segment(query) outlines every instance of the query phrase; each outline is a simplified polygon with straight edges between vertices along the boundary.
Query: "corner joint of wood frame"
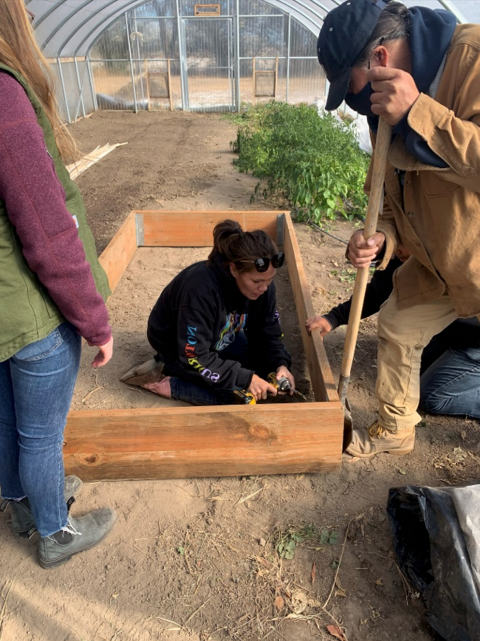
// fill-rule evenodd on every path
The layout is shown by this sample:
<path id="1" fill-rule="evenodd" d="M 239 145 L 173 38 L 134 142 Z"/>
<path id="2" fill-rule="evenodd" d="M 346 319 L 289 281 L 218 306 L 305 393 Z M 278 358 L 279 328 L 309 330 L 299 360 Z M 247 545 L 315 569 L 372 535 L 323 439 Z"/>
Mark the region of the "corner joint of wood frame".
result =
<path id="1" fill-rule="evenodd" d="M 286 214 L 282 213 L 277 216 L 277 244 L 279 247 L 283 247 L 285 238 L 285 215 Z"/>
<path id="2" fill-rule="evenodd" d="M 135 215 L 136 242 L 138 248 L 139 247 L 144 246 L 144 222 L 143 213 L 136 212 Z"/>

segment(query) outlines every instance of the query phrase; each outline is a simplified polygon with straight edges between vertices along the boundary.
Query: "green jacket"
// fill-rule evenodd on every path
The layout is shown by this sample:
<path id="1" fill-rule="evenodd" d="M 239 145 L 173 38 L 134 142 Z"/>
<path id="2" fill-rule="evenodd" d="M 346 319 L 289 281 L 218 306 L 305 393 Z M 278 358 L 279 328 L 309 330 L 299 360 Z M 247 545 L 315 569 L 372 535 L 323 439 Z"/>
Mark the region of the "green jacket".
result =
<path id="1" fill-rule="evenodd" d="M 45 288 L 29 267 L 23 255 L 21 243 L 15 230 L 8 217 L 5 204 L 0 198 L 0 362 L 8 359 L 28 344 L 44 338 L 65 320 Z M 107 275 L 99 263 L 92 234 L 86 223 L 85 210 L 80 192 L 71 179 L 61 159 L 50 123 L 37 97 L 20 74 L 5 65 L 0 64 L 0 69 L 9 73 L 22 85 L 35 111 L 38 122 L 43 131 L 47 148 L 54 161 L 56 174 L 65 191 L 67 210 L 77 219 L 79 236 L 83 244 L 86 256 L 91 268 L 98 292 L 106 300 L 110 293 Z"/>

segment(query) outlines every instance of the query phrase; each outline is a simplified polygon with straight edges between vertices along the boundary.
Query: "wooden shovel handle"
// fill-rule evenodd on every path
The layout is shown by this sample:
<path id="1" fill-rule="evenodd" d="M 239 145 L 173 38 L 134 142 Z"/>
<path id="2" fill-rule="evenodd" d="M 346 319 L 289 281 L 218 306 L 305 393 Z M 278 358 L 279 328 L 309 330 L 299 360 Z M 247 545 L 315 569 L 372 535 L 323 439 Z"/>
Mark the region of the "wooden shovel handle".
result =
<path id="1" fill-rule="evenodd" d="M 391 139 L 391 126 L 380 117 L 373 160 L 373 168 L 370 195 L 363 233 L 367 241 L 376 231 L 379 212 L 382 202 L 385 173 L 388 151 Z M 365 294 L 369 276 L 369 266 L 358 268 L 357 272 L 349 317 L 343 353 L 338 393 L 341 401 L 344 405 L 351 371 Z"/>

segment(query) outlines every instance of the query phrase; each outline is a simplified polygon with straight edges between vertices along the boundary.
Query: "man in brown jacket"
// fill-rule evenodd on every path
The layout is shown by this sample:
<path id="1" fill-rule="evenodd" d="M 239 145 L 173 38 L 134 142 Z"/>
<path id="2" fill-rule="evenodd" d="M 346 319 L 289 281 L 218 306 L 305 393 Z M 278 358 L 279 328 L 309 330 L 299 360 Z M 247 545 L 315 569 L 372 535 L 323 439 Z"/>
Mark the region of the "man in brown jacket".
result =
<path id="1" fill-rule="evenodd" d="M 367 116 L 374 136 L 380 116 L 393 126 L 394 133 L 389 151 L 385 182 L 385 201 L 376 233 L 366 242 L 361 231 L 355 232 L 349 243 L 348 256 L 355 267 L 363 267 L 377 259 L 379 269 L 385 268 L 398 244 L 403 244 L 412 255 L 395 274 L 393 293 L 382 308 L 379 317 L 378 371 L 376 393 L 379 403 L 379 419 L 366 430 L 355 430 L 348 452 L 352 455 L 367 458 L 379 453 L 406 454 L 413 449 L 418 414 L 420 361 L 423 348 L 438 333 L 459 317 L 471 317 L 480 315 L 480 253 L 478 246 L 480 235 L 480 25 L 457 25 L 452 13 L 417 7 L 407 9 L 402 3 L 379 0 L 349 0 L 328 14 L 318 40 L 318 56 L 330 82 L 327 109 L 336 109 L 344 99 L 350 107 Z M 368 193 L 370 175 L 365 184 Z"/>

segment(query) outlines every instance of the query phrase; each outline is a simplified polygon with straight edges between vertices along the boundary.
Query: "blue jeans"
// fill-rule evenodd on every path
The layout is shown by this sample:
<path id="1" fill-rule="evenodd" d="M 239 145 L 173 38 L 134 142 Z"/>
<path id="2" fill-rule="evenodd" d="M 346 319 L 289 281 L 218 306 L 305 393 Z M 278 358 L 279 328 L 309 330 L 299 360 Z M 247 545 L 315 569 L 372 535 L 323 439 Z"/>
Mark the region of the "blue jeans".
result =
<path id="1" fill-rule="evenodd" d="M 48 536 L 58 531 L 67 524 L 67 509 L 64 497 L 63 434 L 80 362 L 81 337 L 71 324 L 64 323 L 51 332 L 47 337 L 26 346 L 9 359 L 0 363 L 0 485 L 3 498 L 18 499 L 28 496 L 35 524 L 41 536 Z"/>
<path id="2" fill-rule="evenodd" d="M 443 347 L 435 338 L 425 349 L 422 359 L 422 371 L 420 383 L 420 409 L 432 414 L 459 415 L 480 418 L 480 348 L 467 348 L 456 350 Z"/>
<path id="3" fill-rule="evenodd" d="M 229 405 L 235 403 L 234 389 L 223 389 L 215 390 L 202 387 L 194 384 L 179 377 L 172 377 L 170 381 L 171 395 L 173 399 L 186 402 L 196 406 L 215 405 Z"/>
<path id="4" fill-rule="evenodd" d="M 173 374 L 170 382 L 171 394 L 173 399 L 183 401 L 197 406 L 212 405 L 229 405 L 235 403 L 234 389 L 217 389 L 213 387 L 204 387 L 184 378 L 175 375 L 177 370 L 181 372 L 182 368 L 178 368 L 177 364 L 166 362 L 166 373 Z M 240 331 L 235 336 L 235 340 L 227 347 L 218 354 L 225 360 L 234 360 L 239 362 L 248 369 L 249 352 L 248 351 L 248 342 L 244 332 Z"/>

